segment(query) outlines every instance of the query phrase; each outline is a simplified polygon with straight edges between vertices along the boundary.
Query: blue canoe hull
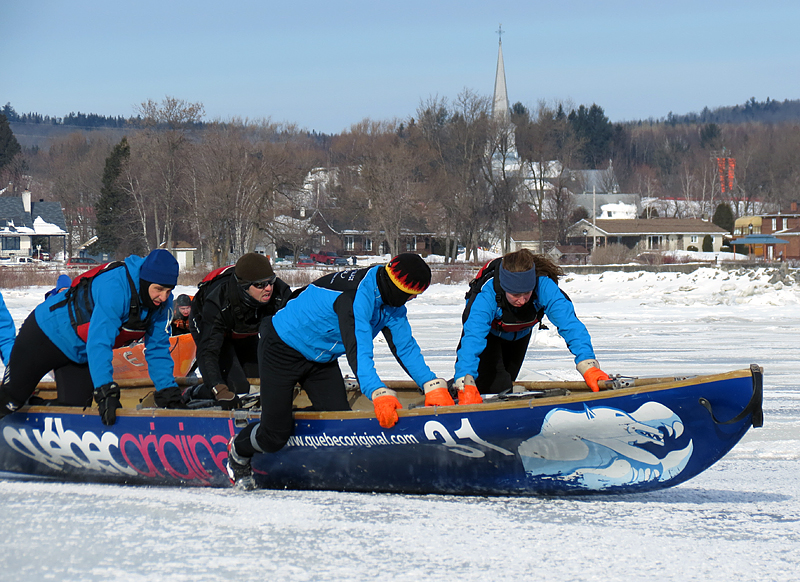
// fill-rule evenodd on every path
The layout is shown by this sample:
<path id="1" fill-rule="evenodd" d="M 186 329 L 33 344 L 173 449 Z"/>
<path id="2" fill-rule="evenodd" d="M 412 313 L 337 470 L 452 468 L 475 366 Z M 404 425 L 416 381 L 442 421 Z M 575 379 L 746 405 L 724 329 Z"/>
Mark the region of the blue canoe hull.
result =
<path id="1" fill-rule="evenodd" d="M 761 426 L 762 378 L 758 366 L 746 370 L 598 393 L 582 392 L 557 397 L 527 398 L 463 407 L 416 408 L 403 411 L 395 428 L 383 430 L 370 412 L 296 412 L 295 432 L 287 446 L 276 454 L 256 455 L 253 466 L 259 486 L 266 488 L 483 495 L 547 495 L 640 492 L 673 486 L 696 476 L 725 455 L 752 426 Z M 247 421 L 231 412 L 211 411 L 122 410 L 114 427 L 103 427 L 95 412 L 61 407 L 30 407 L 0 420 L 0 471 L 84 481 L 179 485 L 228 486 L 226 443 Z"/>

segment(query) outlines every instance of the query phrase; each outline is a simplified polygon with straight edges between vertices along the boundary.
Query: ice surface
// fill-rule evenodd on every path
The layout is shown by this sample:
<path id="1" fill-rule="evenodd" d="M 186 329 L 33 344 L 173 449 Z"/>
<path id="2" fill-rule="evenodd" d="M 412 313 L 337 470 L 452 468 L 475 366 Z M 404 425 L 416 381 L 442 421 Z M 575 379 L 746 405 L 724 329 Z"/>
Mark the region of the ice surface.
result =
<path id="1" fill-rule="evenodd" d="M 798 580 L 800 568 L 800 391 L 795 375 L 800 365 L 800 286 L 775 282 L 766 270 L 728 272 L 708 267 L 690 274 L 620 273 L 569 276 L 561 283 L 592 335 L 597 357 L 606 372 L 645 376 L 723 372 L 758 363 L 765 368 L 765 426 L 751 431 L 725 458 L 693 480 L 669 490 L 618 497 L 536 498 L 379 495 L 326 492 L 264 491 L 242 494 L 225 489 L 187 489 L 78 484 L 0 478 L 0 542 L 0 580 L 236 581 L 253 580 L 586 580 Z M 451 377 L 465 287 L 436 285 L 408 306 L 415 335 L 434 372 Z M 521 379 L 580 379 L 571 357 L 555 330 L 539 331 L 531 344 Z M 46 288 L 2 291 L 18 326 L 41 299 Z M 387 379 L 405 378 L 384 343 L 377 342 L 376 359 L 379 372 Z"/>

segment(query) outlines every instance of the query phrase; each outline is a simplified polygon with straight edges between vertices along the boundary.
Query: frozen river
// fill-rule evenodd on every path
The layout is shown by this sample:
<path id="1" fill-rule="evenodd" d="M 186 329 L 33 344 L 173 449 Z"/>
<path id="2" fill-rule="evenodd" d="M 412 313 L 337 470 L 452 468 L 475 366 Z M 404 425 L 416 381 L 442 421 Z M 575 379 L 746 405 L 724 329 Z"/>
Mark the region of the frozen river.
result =
<path id="1" fill-rule="evenodd" d="M 765 370 L 764 428 L 751 430 L 730 454 L 697 478 L 669 490 L 618 497 L 538 498 L 427 496 L 281 491 L 239 493 L 225 489 L 185 489 L 23 481 L 0 477 L 1 580 L 290 580 L 611 580 L 798 580 L 800 569 L 800 385 L 795 376 L 800 365 L 800 286 L 776 281 L 765 271 L 732 273 L 703 268 L 691 274 L 616 273 L 570 276 L 562 283 L 592 335 L 598 359 L 606 372 L 645 376 L 723 372 L 759 363 Z M 411 324 L 430 366 L 440 375 L 452 376 L 464 288 L 436 285 L 409 305 Z M 524 378 L 579 379 L 568 351 L 553 330 L 537 332 L 523 370 Z M 42 296 L 43 288 L 2 292 L 18 325 Z M 376 347 L 378 370 L 387 380 L 404 378 L 384 344 Z"/>

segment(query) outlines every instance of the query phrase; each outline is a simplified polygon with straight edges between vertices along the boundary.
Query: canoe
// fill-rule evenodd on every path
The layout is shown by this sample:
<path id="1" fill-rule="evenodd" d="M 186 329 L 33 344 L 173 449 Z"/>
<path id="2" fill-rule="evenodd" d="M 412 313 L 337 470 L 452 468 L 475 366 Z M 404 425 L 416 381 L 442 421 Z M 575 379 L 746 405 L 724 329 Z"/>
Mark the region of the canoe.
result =
<path id="1" fill-rule="evenodd" d="M 143 342 L 138 342 L 132 345 L 113 350 L 113 376 L 115 380 L 142 379 L 149 378 Z M 188 374 L 194 362 L 196 354 L 196 346 L 190 333 L 170 337 L 170 353 L 174 361 L 174 367 L 173 376 L 182 378 Z"/>
<path id="2" fill-rule="evenodd" d="M 590 392 L 583 382 L 523 382 L 525 391 L 492 398 L 477 406 L 423 407 L 418 390 L 409 381 L 392 383 L 404 405 L 398 424 L 392 429 L 381 428 L 367 399 L 353 391 L 350 412 L 295 411 L 295 432 L 281 452 L 254 456 L 252 469 L 261 488 L 486 495 L 549 495 L 641 492 L 674 486 L 701 473 L 725 455 L 751 427 L 762 426 L 763 371 L 755 364 L 748 369 L 690 377 L 617 379 L 599 392 Z M 192 410 L 182 411 L 147 408 L 147 388 L 126 388 L 116 425 L 103 427 L 94 409 L 47 406 L 26 407 L 0 421 L 0 471 L 70 480 L 143 484 L 228 486 L 226 442 L 249 421 L 259 418 L 257 411 Z M 295 401 L 300 408 L 308 403 L 301 391 Z"/>

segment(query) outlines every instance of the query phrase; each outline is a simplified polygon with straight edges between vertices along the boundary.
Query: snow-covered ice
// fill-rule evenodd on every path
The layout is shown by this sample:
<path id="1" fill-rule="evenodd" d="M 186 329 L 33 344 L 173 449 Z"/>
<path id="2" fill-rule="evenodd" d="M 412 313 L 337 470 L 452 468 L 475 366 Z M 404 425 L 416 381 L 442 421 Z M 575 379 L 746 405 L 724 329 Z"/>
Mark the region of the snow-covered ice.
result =
<path id="1" fill-rule="evenodd" d="M 225 489 L 187 489 L 66 483 L 0 478 L 0 542 L 0 580 L 225 580 L 527 580 L 541 578 L 549 580 L 798 580 L 800 568 L 800 389 L 796 377 L 800 363 L 800 285 L 766 270 L 701 268 L 690 274 L 609 271 L 598 275 L 568 275 L 561 283 L 592 335 L 597 357 L 606 372 L 643 376 L 724 372 L 757 363 L 765 368 L 765 427 L 751 430 L 731 453 L 698 477 L 672 489 L 636 495 L 547 498 L 424 496 L 324 492 L 264 491 L 242 494 Z M 465 286 L 435 285 L 409 305 L 411 324 L 428 362 L 437 374 L 451 377 Z M 520 378 L 580 379 L 570 355 L 554 329 L 537 331 Z M 4 297 L 18 326 L 44 294 L 45 288 L 3 290 Z M 405 378 L 384 343 L 376 342 L 377 369 L 387 379 Z"/>

